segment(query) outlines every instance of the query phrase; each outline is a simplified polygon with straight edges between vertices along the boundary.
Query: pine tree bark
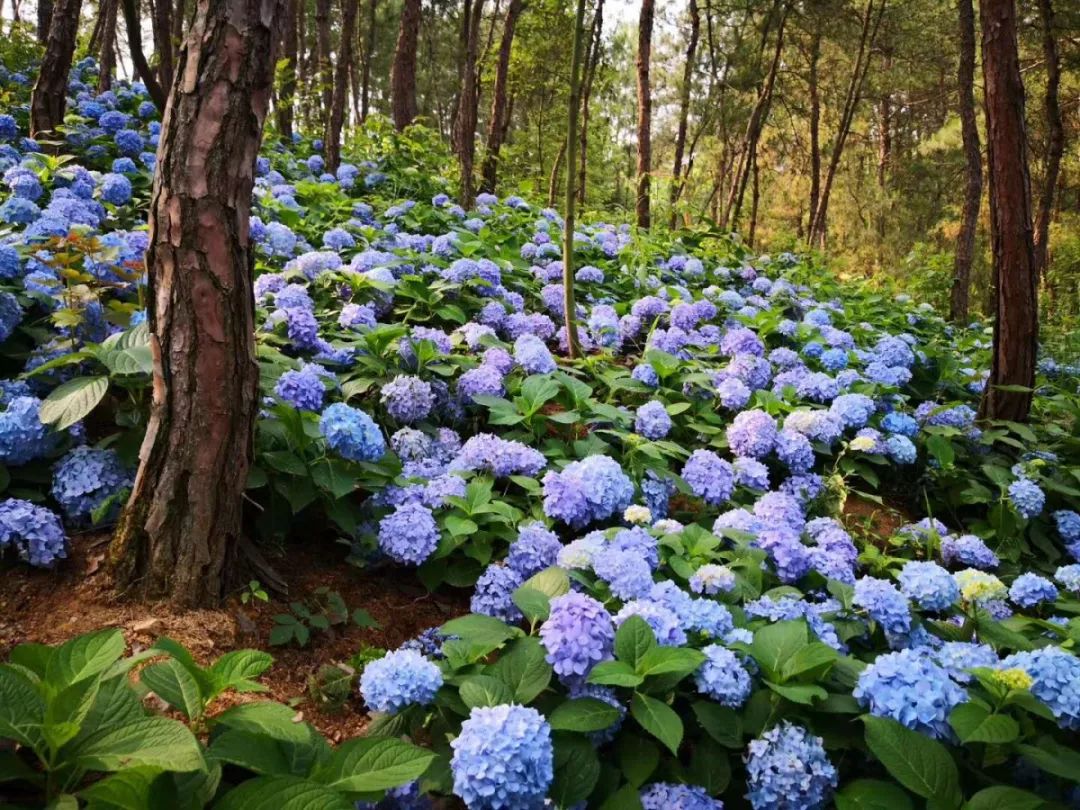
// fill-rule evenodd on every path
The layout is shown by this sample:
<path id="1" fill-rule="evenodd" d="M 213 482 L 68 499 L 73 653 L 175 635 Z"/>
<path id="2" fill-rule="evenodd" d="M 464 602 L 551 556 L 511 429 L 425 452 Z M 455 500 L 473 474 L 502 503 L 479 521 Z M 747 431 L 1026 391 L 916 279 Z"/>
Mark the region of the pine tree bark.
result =
<path id="1" fill-rule="evenodd" d="M 318 112 L 318 119 L 321 128 L 324 132 L 329 121 L 329 117 L 333 99 L 333 72 L 331 58 L 331 38 L 330 15 L 331 0 L 315 0 L 316 50 L 318 90 L 317 96 L 320 101 L 320 108 Z"/>
<path id="2" fill-rule="evenodd" d="M 472 207 L 475 197 L 474 163 L 477 120 L 477 77 L 476 70 L 479 42 L 479 33 L 484 0 L 465 0 L 465 10 L 467 26 L 464 60 L 462 67 L 462 82 L 455 125 L 455 142 L 461 176 L 459 203 L 467 210 Z"/>
<path id="3" fill-rule="evenodd" d="M 481 190 L 490 193 L 495 191 L 497 184 L 499 153 L 509 130 L 509 117 L 507 113 L 507 88 L 510 59 L 517 20 L 525 6 L 524 0 L 511 0 L 505 15 L 492 93 L 492 104 L 488 124 L 485 153 L 481 171 Z"/>
<path id="4" fill-rule="evenodd" d="M 966 322 L 969 314 L 970 280 L 982 190 L 982 162 L 974 94 L 974 77 L 976 57 L 975 21 L 972 0 L 957 0 L 960 50 L 957 77 L 963 148 L 965 159 L 965 188 L 960 230 L 957 239 L 952 287 L 950 293 L 950 318 L 957 323 Z"/>
<path id="5" fill-rule="evenodd" d="M 258 371 L 254 343 L 253 257 L 249 237 L 249 214 L 255 162 L 272 91 L 280 0 L 199 0 L 192 29 L 178 56 L 177 76 L 162 127 L 149 219 L 148 308 L 154 364 L 151 412 L 134 485 L 110 547 L 110 559 L 118 589 L 150 598 L 166 597 L 179 606 L 214 605 L 222 597 L 227 568 L 241 534 L 242 497 L 252 457 L 252 442 L 258 402 Z"/>
<path id="6" fill-rule="evenodd" d="M 99 93 L 107 91 L 111 88 L 113 75 L 116 64 L 116 33 L 118 0 L 104 0 L 101 12 L 103 19 L 103 24 L 99 55 L 99 66 L 98 89 Z"/>
<path id="7" fill-rule="evenodd" d="M 155 73 L 148 64 L 142 47 L 141 28 L 136 0 L 120 0 L 127 33 L 128 47 L 135 73 L 146 87 L 148 95 L 160 111 L 164 112 L 167 97 L 162 88 Z"/>
<path id="8" fill-rule="evenodd" d="M 353 58 L 359 0 L 342 0 L 341 30 L 333 88 L 333 95 L 325 138 L 326 171 L 336 172 L 341 160 L 341 139 L 347 103 L 351 67 Z"/>
<path id="9" fill-rule="evenodd" d="M 32 91 L 30 117 L 30 135 L 35 139 L 55 132 L 56 127 L 63 122 L 66 104 L 68 75 L 72 62 L 76 44 L 81 6 L 81 0 L 58 0 L 54 7 L 44 54 L 41 63 L 37 80 Z"/>
<path id="10" fill-rule="evenodd" d="M 36 33 L 38 42 L 43 45 L 47 43 L 53 11 L 53 4 L 52 0 L 38 0 L 37 7 L 37 20 Z"/>
<path id="11" fill-rule="evenodd" d="M 1055 30 L 1055 17 L 1052 0 L 1039 0 L 1038 4 L 1042 33 L 1043 60 L 1046 64 L 1047 80 L 1044 96 L 1044 105 L 1048 135 L 1041 192 L 1035 223 L 1034 241 L 1037 277 L 1043 277 L 1048 267 L 1049 251 L 1049 227 L 1053 212 L 1055 191 L 1057 186 L 1065 147 L 1065 135 L 1059 98 L 1061 70 Z"/>
<path id="12" fill-rule="evenodd" d="M 636 62 L 637 86 L 637 157 L 636 170 L 637 184 L 635 208 L 637 226 L 641 228 L 648 228 L 650 223 L 651 125 L 651 93 L 650 78 L 651 44 L 654 19 L 654 0 L 642 0 L 639 20 L 637 57 Z"/>
<path id="13" fill-rule="evenodd" d="M 991 232 L 996 310 L 991 369 L 980 407 L 980 417 L 1024 422 L 1029 416 L 1035 379 L 1038 327 L 1037 282 L 1030 183 L 1027 160 L 1024 110 L 1025 98 L 1018 55 L 1016 0 L 980 0 L 985 113 L 987 128 Z M 1020 387 L 1027 390 L 1002 390 L 1001 386 Z"/>
<path id="14" fill-rule="evenodd" d="M 405 0 L 400 20 L 391 75 L 391 101 L 392 115 L 396 129 L 402 130 L 414 120 L 417 114 L 416 91 L 416 64 L 418 37 L 421 18 L 421 0 Z"/>
<path id="15" fill-rule="evenodd" d="M 368 0 L 367 26 L 365 32 L 365 45 L 363 55 L 361 85 L 360 122 L 366 121 L 370 110 L 370 99 L 371 69 L 375 45 L 376 9 L 377 0 Z"/>
<path id="16" fill-rule="evenodd" d="M 298 7 L 300 0 L 284 0 L 281 25 L 281 57 L 287 64 L 275 105 L 275 115 L 280 139 L 286 143 L 291 143 L 294 129 L 294 112 L 298 70 Z"/>
<path id="17" fill-rule="evenodd" d="M 173 57 L 171 0 L 153 0 L 152 32 L 157 56 L 157 74 L 164 96 L 168 96 L 173 78 L 174 61 Z"/>
<path id="18" fill-rule="evenodd" d="M 670 212 L 669 224 L 671 229 L 675 229 L 677 222 L 676 206 L 682 191 L 682 172 L 687 133 L 690 102 L 697 47 L 700 34 L 700 14 L 696 0 L 689 0 L 690 34 L 687 42 L 682 83 L 680 90 L 679 116 L 674 151 L 674 160 L 672 180 L 669 196 Z"/>

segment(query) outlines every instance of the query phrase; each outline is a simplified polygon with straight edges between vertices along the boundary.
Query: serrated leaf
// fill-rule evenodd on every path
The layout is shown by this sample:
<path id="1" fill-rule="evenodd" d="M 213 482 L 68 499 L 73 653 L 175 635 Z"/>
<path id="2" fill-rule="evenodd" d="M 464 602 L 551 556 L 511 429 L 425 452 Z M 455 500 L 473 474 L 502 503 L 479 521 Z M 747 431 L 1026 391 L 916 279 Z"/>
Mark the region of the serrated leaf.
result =
<path id="1" fill-rule="evenodd" d="M 895 784 L 874 779 L 858 779 L 846 785 L 836 795 L 834 799 L 837 810 L 911 810 L 912 803 L 907 793 Z"/>
<path id="2" fill-rule="evenodd" d="M 216 810 L 354 810 L 355 802 L 332 788 L 304 778 L 293 776 L 264 776 L 245 781 L 224 795 L 214 806 Z"/>
<path id="3" fill-rule="evenodd" d="M 591 670 L 587 679 L 588 683 L 613 686 L 635 687 L 642 683 L 644 678 L 635 671 L 630 665 L 620 661 L 605 661 L 597 664 Z"/>
<path id="4" fill-rule="evenodd" d="M 631 703 L 631 715 L 643 728 L 667 747 L 676 756 L 684 734 L 683 724 L 677 713 L 666 704 L 652 697 L 635 693 Z"/>
<path id="5" fill-rule="evenodd" d="M 313 778 L 341 791 L 356 792 L 374 792 L 404 785 L 421 777 L 435 759 L 436 753 L 402 740 L 386 738 L 358 738 L 347 741 L 337 748 L 329 759 L 314 773 Z"/>
<path id="6" fill-rule="evenodd" d="M 582 733 L 600 731 L 608 728 L 620 719 L 621 713 L 617 708 L 595 698 L 578 698 L 568 700 L 558 705 L 550 714 L 548 720 L 552 729 Z"/>
<path id="7" fill-rule="evenodd" d="M 962 799 L 957 768 L 947 749 L 940 743 L 915 731 L 910 730 L 890 718 L 864 716 L 866 742 L 871 751 L 893 777 L 905 787 L 920 796 L 937 801 L 948 807 L 958 807 Z"/>
<path id="8" fill-rule="evenodd" d="M 189 719 L 201 716 L 203 708 L 203 698 L 199 685 L 181 663 L 174 658 L 145 667 L 139 674 L 140 681 L 149 689 L 171 706 L 180 710 Z"/>
<path id="9" fill-rule="evenodd" d="M 77 748 L 74 759 L 80 767 L 93 770 L 112 771 L 135 766 L 151 766 L 179 772 L 202 769 L 205 765 L 197 741 L 188 728 L 180 722 L 160 717 L 148 717 L 89 737 Z"/>
<path id="10" fill-rule="evenodd" d="M 981 705 L 973 703 L 965 703 L 956 707 L 949 716 L 949 723 L 956 732 L 961 741 L 965 743 L 981 743 L 1004 744 L 1016 740 L 1020 735 L 1020 726 L 1012 717 L 1002 714 L 993 714 Z"/>
<path id="11" fill-rule="evenodd" d="M 514 699 L 514 694 L 511 687 L 498 678 L 488 675 L 475 675 L 467 678 L 460 684 L 459 691 L 460 698 L 468 708 L 489 707 L 511 703 Z"/>
<path id="12" fill-rule="evenodd" d="M 56 430 L 64 430 L 82 419 L 90 413 L 104 397 L 108 389 L 109 381 L 104 375 L 93 377 L 79 377 L 62 384 L 52 391 L 41 404 L 39 411 L 39 418 L 43 424 L 50 425 Z"/>
<path id="13" fill-rule="evenodd" d="M 600 764 L 595 748 L 587 738 L 578 735 L 565 733 L 555 733 L 554 738 L 554 779 L 548 794 L 559 807 L 572 807 L 584 801 L 592 792 L 600 775 Z"/>
<path id="14" fill-rule="evenodd" d="M 553 672 L 551 665 L 547 661 L 544 649 L 536 637 L 525 637 L 515 641 L 507 648 L 496 662 L 487 668 L 487 673 L 499 679 L 509 687 L 516 702 L 527 705 L 545 690 L 550 682 Z"/>
<path id="15" fill-rule="evenodd" d="M 246 649 L 226 653 L 216 660 L 209 669 L 209 673 L 214 680 L 219 692 L 230 689 L 240 692 L 259 692 L 266 691 L 266 687 L 253 681 L 269 669 L 273 663 L 273 657 L 264 651 Z"/>
<path id="16" fill-rule="evenodd" d="M 645 620 L 640 616 L 632 615 L 617 629 L 614 646 L 616 658 L 636 670 L 642 657 L 657 644 L 654 632 Z"/>
<path id="17" fill-rule="evenodd" d="M 80 636 L 66 642 L 56 649 L 48 663 L 45 680 L 55 688 L 59 689 L 102 672 L 108 668 L 123 655 L 125 648 L 124 637 L 119 629 L 112 628 Z"/>

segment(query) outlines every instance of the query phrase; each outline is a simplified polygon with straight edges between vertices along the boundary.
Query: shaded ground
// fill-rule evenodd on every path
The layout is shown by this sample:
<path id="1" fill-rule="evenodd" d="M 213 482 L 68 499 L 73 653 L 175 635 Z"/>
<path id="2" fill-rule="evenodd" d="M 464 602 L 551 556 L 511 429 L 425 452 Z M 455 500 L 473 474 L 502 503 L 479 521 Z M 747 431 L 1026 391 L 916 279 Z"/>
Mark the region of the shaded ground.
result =
<path id="1" fill-rule="evenodd" d="M 392 649 L 429 627 L 469 611 L 466 592 L 430 596 L 407 571 L 362 571 L 345 564 L 341 547 L 326 542 L 290 546 L 286 557 L 270 560 L 290 587 L 288 600 L 272 596 L 269 604 L 256 601 L 242 605 L 238 594 L 229 598 L 220 610 L 175 611 L 166 603 L 145 604 L 117 599 L 104 566 L 107 536 L 87 535 L 73 538 L 70 558 L 56 571 L 45 571 L 14 564 L 0 571 L 0 660 L 5 659 L 10 648 L 22 642 L 59 643 L 81 633 L 108 627 L 119 627 L 134 650 L 146 648 L 162 635 L 183 643 L 203 665 L 231 649 L 262 648 L 273 654 L 276 663 L 262 679 L 270 694 L 226 697 L 211 709 L 217 711 L 233 701 L 269 698 L 294 704 L 305 718 L 335 742 L 358 733 L 368 721 L 353 682 L 349 698 L 339 712 L 327 713 L 319 710 L 308 694 L 308 682 L 324 664 L 345 663 L 365 646 Z M 267 641 L 275 614 L 287 612 L 289 600 L 301 600 L 323 585 L 341 594 L 350 611 L 362 607 L 380 624 L 380 628 L 361 628 L 349 623 L 324 633 L 314 633 L 307 647 L 270 647 Z"/>

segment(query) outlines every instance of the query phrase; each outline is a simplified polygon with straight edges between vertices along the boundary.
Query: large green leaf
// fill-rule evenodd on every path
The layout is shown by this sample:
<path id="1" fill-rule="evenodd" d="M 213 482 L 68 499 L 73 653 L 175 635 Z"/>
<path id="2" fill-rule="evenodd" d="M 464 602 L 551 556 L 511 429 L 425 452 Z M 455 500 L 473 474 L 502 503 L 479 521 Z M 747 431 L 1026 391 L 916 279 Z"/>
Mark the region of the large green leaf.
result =
<path id="1" fill-rule="evenodd" d="M 336 749 L 330 759 L 313 774 L 313 778 L 338 790 L 353 792 L 373 792 L 400 786 L 420 778 L 436 758 L 436 753 L 401 740 L 389 738 L 358 738 L 347 741 Z"/>
<path id="2" fill-rule="evenodd" d="M 912 805 L 911 799 L 905 791 L 894 783 L 871 779 L 858 779 L 846 785 L 836 795 L 834 800 L 837 810 L 911 810 Z"/>
<path id="3" fill-rule="evenodd" d="M 78 766 L 91 770 L 113 771 L 135 766 L 151 766 L 180 772 L 204 768 L 204 761 L 196 739 L 183 723 L 160 717 L 147 717 L 132 723 L 91 736 L 84 741 L 74 753 Z"/>
<path id="4" fill-rule="evenodd" d="M 978 791 L 965 805 L 965 810 L 1039 810 L 1050 805 L 1039 796 L 1023 790 L 1009 786 L 994 786 Z"/>
<path id="5" fill-rule="evenodd" d="M 43 424 L 51 425 L 57 430 L 64 430 L 82 419 L 90 413 L 104 397 L 108 389 L 109 381 L 104 375 L 93 377 L 79 377 L 62 384 L 52 391 L 42 403 L 39 412 L 39 418 Z"/>
<path id="6" fill-rule="evenodd" d="M 551 729 L 578 732 L 592 732 L 607 729 L 620 719 L 621 714 L 618 708 L 598 699 L 586 697 L 568 700 L 558 705 L 551 713 L 548 719 Z"/>
<path id="7" fill-rule="evenodd" d="M 304 778 L 292 776 L 257 777 L 246 781 L 229 792 L 213 806 L 215 810 L 354 810 L 355 802 L 330 787 Z"/>
<path id="8" fill-rule="evenodd" d="M 1017 749 L 1022 756 L 1044 771 L 1071 781 L 1075 783 L 1080 783 L 1080 751 L 1062 745 L 1049 737 L 1039 738 L 1038 745 L 1018 745 Z"/>
<path id="9" fill-rule="evenodd" d="M 487 673 L 499 679 L 510 687 L 515 701 L 522 704 L 528 704 L 547 688 L 552 676 L 552 667 L 546 660 L 544 649 L 536 637 L 525 637 L 512 642 L 496 662 L 487 668 Z"/>
<path id="10" fill-rule="evenodd" d="M 962 800 L 957 768 L 947 749 L 939 742 L 917 732 L 908 729 L 892 719 L 879 717 L 864 716 L 866 742 L 871 751 L 897 781 L 916 794 L 928 799 L 933 799 L 941 806 L 958 807 Z"/>
<path id="11" fill-rule="evenodd" d="M 459 695 L 466 706 L 470 708 L 485 707 L 490 707 L 513 702 L 514 698 L 514 691 L 504 681 L 492 676 L 480 674 L 468 677 L 460 684 Z"/>
<path id="12" fill-rule="evenodd" d="M 175 806 L 176 798 L 174 785 L 162 769 L 153 767 L 137 767 L 122 770 L 94 783 L 80 793 L 80 798 L 87 802 L 87 810 L 143 810 L 147 808 Z"/>
<path id="13" fill-rule="evenodd" d="M 229 652 L 217 659 L 209 669 L 219 691 L 229 689 L 240 692 L 266 692 L 266 687 L 252 680 L 269 669 L 274 660 L 272 656 L 262 651 L 246 649 Z"/>
<path id="14" fill-rule="evenodd" d="M 45 705 L 34 685 L 26 675 L 11 666 L 0 665 L 0 738 L 7 738 L 32 747 L 38 745 L 41 740 L 41 725 L 44 719 Z"/>
<path id="15" fill-rule="evenodd" d="M 771 680 L 780 683 L 784 680 L 783 672 L 785 666 L 790 666 L 787 662 L 810 645 L 807 624 L 802 620 L 796 621 L 784 621 L 765 626 L 756 631 L 751 647 L 751 654 Z"/>
<path id="16" fill-rule="evenodd" d="M 668 705 L 654 698 L 645 695 L 634 694 L 631 704 L 631 714 L 643 728 L 666 746 L 673 754 L 677 754 L 684 732 L 683 724 L 678 714 Z"/>
<path id="17" fill-rule="evenodd" d="M 647 650 L 638 662 L 637 671 L 644 676 L 652 676 L 667 674 L 685 676 L 696 670 L 705 660 L 705 655 L 699 651 L 684 647 L 657 646 Z"/>
<path id="18" fill-rule="evenodd" d="M 171 706 L 181 711 L 189 719 L 201 716 L 203 709 L 203 697 L 199 685 L 185 667 L 174 658 L 146 666 L 139 674 L 140 680 L 149 689 Z"/>
<path id="19" fill-rule="evenodd" d="M 548 794 L 559 807 L 570 808 L 585 800 L 592 792 L 600 775 L 601 767 L 595 748 L 589 740 L 581 735 L 565 733 L 557 733 L 554 738 L 554 779 Z"/>
<path id="20" fill-rule="evenodd" d="M 963 743 L 980 743 L 1003 744 L 1016 740 L 1020 735 L 1020 725 L 1010 716 L 1002 714 L 993 714 L 983 706 L 973 703 L 965 703 L 956 707 L 949 716 L 949 722 Z"/>
<path id="21" fill-rule="evenodd" d="M 307 776 L 310 770 L 311 759 L 297 761 L 289 743 L 248 731 L 229 729 L 222 733 L 215 735 L 208 750 L 209 756 L 220 762 L 240 766 L 257 774 L 270 776 L 279 775 Z"/>
<path id="22" fill-rule="evenodd" d="M 124 654 L 125 644 L 122 632 L 118 629 L 112 628 L 76 637 L 62 644 L 49 659 L 45 680 L 54 690 L 58 691 L 69 685 L 102 672 L 108 668 Z"/>
<path id="23" fill-rule="evenodd" d="M 483 645 L 491 644 L 498 645 L 510 639 L 521 635 L 521 631 L 497 619 L 479 614 L 470 614 L 447 622 L 440 628 L 440 632 L 447 636 L 455 636 L 467 643 Z"/>
<path id="24" fill-rule="evenodd" d="M 741 718 L 735 710 L 710 701 L 695 701 L 692 707 L 693 711 L 700 725 L 713 739 L 728 748 L 739 749 L 743 747 Z"/>
<path id="25" fill-rule="evenodd" d="M 618 660 L 636 669 L 642 657 L 657 644 L 655 636 L 651 628 L 643 618 L 635 615 L 628 618 L 617 630 L 615 640 L 615 653 Z"/>
<path id="26" fill-rule="evenodd" d="M 288 774 L 308 774 L 315 764 L 329 757 L 330 749 L 325 739 L 308 723 L 299 722 L 295 710 L 282 704 L 267 701 L 240 705 L 229 709 L 214 718 L 215 733 L 219 727 L 242 732 L 276 741 L 289 764 Z"/>

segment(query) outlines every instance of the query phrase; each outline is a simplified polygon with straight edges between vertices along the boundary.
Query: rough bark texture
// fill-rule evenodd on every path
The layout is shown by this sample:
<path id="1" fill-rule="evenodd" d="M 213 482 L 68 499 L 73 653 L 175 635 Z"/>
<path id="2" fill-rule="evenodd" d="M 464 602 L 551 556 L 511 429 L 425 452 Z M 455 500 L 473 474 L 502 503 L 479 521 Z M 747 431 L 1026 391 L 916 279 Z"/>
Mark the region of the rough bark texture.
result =
<path id="1" fill-rule="evenodd" d="M 378 0 L 368 0 L 367 10 L 368 8 L 367 25 L 364 34 L 365 45 L 363 54 L 361 88 L 360 111 L 360 122 L 366 121 L 369 113 L 370 101 L 371 68 L 375 44 L 376 6 Z"/>
<path id="2" fill-rule="evenodd" d="M 974 94 L 974 77 L 976 57 L 975 21 L 972 0 L 957 0 L 960 48 L 957 78 L 963 147 L 965 158 L 965 189 L 961 225 L 957 240 L 952 288 L 950 294 L 950 316 L 953 321 L 966 322 L 969 313 L 970 279 L 982 190 L 982 162 Z"/>
<path id="3" fill-rule="evenodd" d="M 578 146 L 578 129 L 581 104 L 581 80 L 582 44 L 584 37 L 586 0 L 578 0 L 572 46 L 571 71 L 568 104 L 568 119 L 566 161 L 567 166 L 564 203 L 563 266 L 563 289 L 564 327 L 567 340 L 567 355 L 571 360 L 580 354 L 576 320 L 576 305 L 574 283 L 574 258 L 576 203 L 576 153 Z"/>
<path id="4" fill-rule="evenodd" d="M 982 417 L 1026 422 L 1030 409 L 1035 376 L 1038 325 L 1037 288 L 1030 185 L 1027 160 L 1024 110 L 1025 98 L 1018 56 L 1016 0 L 980 0 L 985 113 L 987 126 L 991 232 L 996 308 L 991 371 L 979 410 Z M 1021 386 L 1030 390 L 1001 390 L 1000 386 Z"/>
<path id="5" fill-rule="evenodd" d="M 325 138 L 326 167 L 329 172 L 335 172 L 340 164 L 341 156 L 341 138 L 345 115 L 349 84 L 349 79 L 353 56 L 359 0 L 342 0 L 341 30 L 333 88 L 333 95 Z"/>
<path id="6" fill-rule="evenodd" d="M 1055 29 L 1053 6 L 1051 0 L 1039 0 L 1038 5 L 1041 24 L 1043 57 L 1046 64 L 1047 80 L 1044 97 L 1044 106 L 1048 136 L 1041 193 L 1035 223 L 1034 239 L 1037 277 L 1041 277 L 1046 272 L 1049 255 L 1049 228 L 1054 206 L 1054 196 L 1059 177 L 1065 146 L 1065 135 L 1059 99 L 1061 72 Z"/>
<path id="7" fill-rule="evenodd" d="M 474 168 L 478 97 L 476 68 L 478 55 L 480 22 L 482 17 L 483 0 L 465 0 L 465 13 L 467 22 L 464 61 L 462 67 L 462 81 L 455 126 L 454 140 L 458 157 L 461 180 L 459 203 L 467 210 L 472 207 L 475 196 Z"/>
<path id="8" fill-rule="evenodd" d="M 405 0 L 401 16 L 391 75 L 391 99 L 392 115 L 396 129 L 402 130 L 412 122 L 417 114 L 416 91 L 416 64 L 418 37 L 421 18 L 421 0 Z"/>
<path id="9" fill-rule="evenodd" d="M 700 34 L 700 14 L 696 0 L 689 0 L 690 33 L 687 43 L 682 81 L 680 92 L 679 116 L 674 151 L 674 160 L 672 181 L 669 194 L 670 214 L 669 225 L 673 230 L 676 226 L 677 215 L 676 207 L 681 191 L 681 180 L 687 133 L 690 102 L 697 47 Z"/>
<path id="10" fill-rule="evenodd" d="M 279 93 L 275 103 L 275 114 L 279 136 L 286 143 L 291 143 L 294 129 L 294 111 L 298 69 L 298 8 L 299 0 L 285 0 L 282 11 L 280 55 L 287 62 Z"/>
<path id="11" fill-rule="evenodd" d="M 167 99 L 154 71 L 150 67 L 143 52 L 141 36 L 141 28 L 136 0 L 120 0 L 126 28 L 128 41 L 128 48 L 135 72 L 139 79 L 146 86 L 148 94 L 159 110 L 164 111 Z"/>
<path id="12" fill-rule="evenodd" d="M 63 120 L 66 103 L 68 73 L 71 66 L 77 39 L 81 0 L 60 0 L 54 5 L 47 43 L 31 98 L 30 127 L 31 137 L 37 138 L 53 132 Z"/>
<path id="13" fill-rule="evenodd" d="M 241 533 L 242 496 L 251 459 L 258 379 L 254 345 L 253 256 L 249 242 L 249 216 L 255 164 L 273 86 L 275 43 L 280 0 L 199 0 L 193 28 L 178 55 L 178 72 L 163 122 L 149 218 L 148 309 L 154 359 L 153 398 L 137 476 L 109 550 L 118 588 L 148 597 L 166 597 L 183 606 L 217 603 L 222 594 L 226 568 Z"/>
<path id="14" fill-rule="evenodd" d="M 507 113 L 507 85 L 514 34 L 517 20 L 525 6 L 524 0 L 511 0 L 506 12 L 497 61 L 488 126 L 485 153 L 481 171 L 481 190 L 494 193 L 497 183 L 499 153 L 504 142 L 509 128 L 509 117 Z"/>
<path id="15" fill-rule="evenodd" d="M 859 49 L 848 87 L 840 121 L 827 170 L 820 194 L 820 198 L 809 231 L 809 241 L 824 250 L 827 237 L 827 222 L 828 206 L 832 188 L 855 113 L 860 102 L 871 56 L 887 1 L 879 0 L 875 16 L 875 0 L 868 0 L 863 15 Z"/>
<path id="16" fill-rule="evenodd" d="M 637 226 L 647 229 L 650 225 L 651 124 L 651 96 L 650 77 L 651 45 L 654 16 L 654 0 L 642 0 L 639 21 L 637 58 L 636 62 L 638 111 L 637 118 L 637 161 L 636 168 L 637 186 L 635 208 Z"/>
<path id="17" fill-rule="evenodd" d="M 105 92 L 111 88 L 112 78 L 116 63 L 116 29 L 118 0 L 104 0 L 101 11 L 103 21 L 99 55 L 99 67 L 98 92 Z"/>
<path id="18" fill-rule="evenodd" d="M 42 44 L 46 43 L 48 39 L 50 25 L 53 12 L 53 5 L 52 0 L 38 0 L 37 7 L 37 24 L 36 31 L 38 42 Z"/>
<path id="19" fill-rule="evenodd" d="M 153 5 L 152 30 L 157 58 L 157 73 L 163 93 L 168 96 L 173 78 L 174 63 L 173 56 L 171 0 L 154 0 Z"/>
<path id="20" fill-rule="evenodd" d="M 327 126 L 333 98 L 333 71 L 331 59 L 331 33 L 330 18 L 331 0 L 315 0 L 315 17 L 316 33 L 318 96 L 321 102 L 318 117 L 322 130 Z"/>

